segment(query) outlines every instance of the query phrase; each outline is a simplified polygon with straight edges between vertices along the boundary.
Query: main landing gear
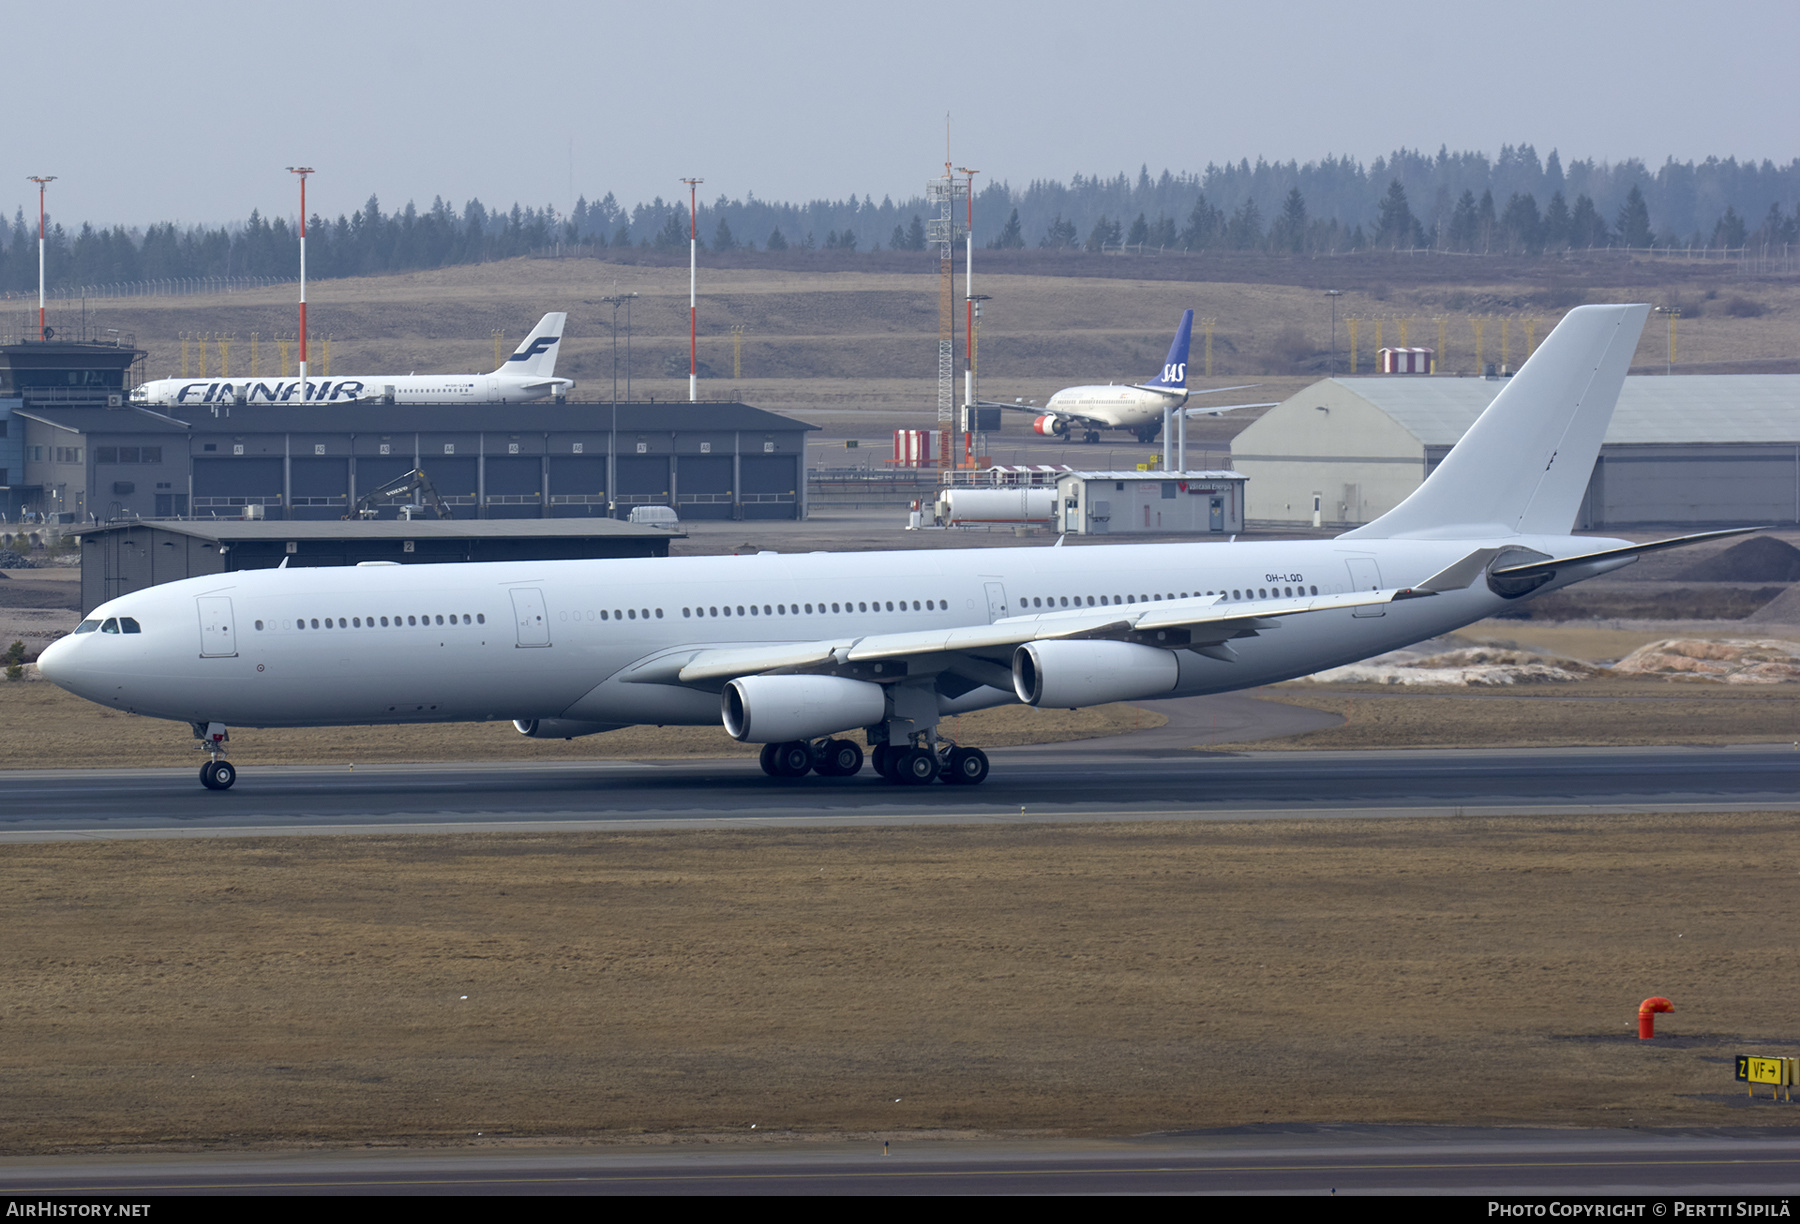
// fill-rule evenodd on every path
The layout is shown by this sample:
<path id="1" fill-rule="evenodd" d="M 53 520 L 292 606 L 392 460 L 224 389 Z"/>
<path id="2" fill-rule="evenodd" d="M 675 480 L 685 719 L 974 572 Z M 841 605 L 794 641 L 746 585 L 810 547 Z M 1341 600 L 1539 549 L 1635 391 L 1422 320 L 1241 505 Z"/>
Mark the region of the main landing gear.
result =
<path id="1" fill-rule="evenodd" d="M 864 761 L 862 747 L 849 739 L 829 739 L 813 743 L 794 741 L 764 745 L 760 757 L 761 768 L 771 777 L 796 778 L 811 772 L 830 777 L 849 777 L 861 771 Z"/>
<path id="2" fill-rule="evenodd" d="M 975 785 L 985 780 L 989 771 L 988 759 L 981 750 L 942 744 L 935 753 L 930 746 L 918 745 L 901 746 L 884 744 L 874 747 L 873 756 L 876 769 L 888 782 L 906 785 L 925 785 L 937 779 L 953 785 Z"/>
<path id="3" fill-rule="evenodd" d="M 876 744 L 869 755 L 877 772 L 891 784 L 925 785 L 937 780 L 956 785 L 977 785 L 986 779 L 989 771 L 988 759 L 982 750 L 941 744 L 935 752 L 930 746 Z M 827 777 L 850 777 L 861 771 L 865 760 L 862 748 L 850 739 L 831 739 L 812 744 L 802 740 L 764 745 L 760 755 L 761 768 L 772 778 L 798 778 L 812 771 Z"/>
<path id="4" fill-rule="evenodd" d="M 227 728 L 220 722 L 192 723 L 198 750 L 209 753 L 209 760 L 201 767 L 199 775 L 202 785 L 209 790 L 226 790 L 231 788 L 236 780 L 236 768 L 225 758 L 229 736 Z"/>

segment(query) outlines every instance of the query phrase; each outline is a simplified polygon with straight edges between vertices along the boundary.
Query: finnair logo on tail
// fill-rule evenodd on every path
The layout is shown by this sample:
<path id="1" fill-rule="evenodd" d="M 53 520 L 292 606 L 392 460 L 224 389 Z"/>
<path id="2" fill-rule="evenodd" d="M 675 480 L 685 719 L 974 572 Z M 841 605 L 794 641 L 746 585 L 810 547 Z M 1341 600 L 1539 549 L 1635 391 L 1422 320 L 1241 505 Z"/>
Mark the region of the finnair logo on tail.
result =
<path id="1" fill-rule="evenodd" d="M 547 351 L 558 343 L 560 338 L 555 336 L 538 337 L 527 346 L 514 353 L 508 360 L 514 362 L 526 361 Z"/>

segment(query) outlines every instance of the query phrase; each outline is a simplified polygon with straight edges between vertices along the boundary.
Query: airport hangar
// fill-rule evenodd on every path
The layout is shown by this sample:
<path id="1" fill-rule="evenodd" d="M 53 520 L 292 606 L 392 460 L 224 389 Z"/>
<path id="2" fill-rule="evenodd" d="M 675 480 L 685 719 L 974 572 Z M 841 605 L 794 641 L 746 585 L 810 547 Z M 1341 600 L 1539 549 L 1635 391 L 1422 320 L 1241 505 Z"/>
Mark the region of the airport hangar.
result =
<path id="1" fill-rule="evenodd" d="M 814 426 L 740 403 L 618 403 L 597 403 L 444 405 L 328 404 L 287 407 L 193 404 L 163 412 L 118 403 L 113 406 L 15 400 L 10 406 L 10 432 L 22 434 L 23 504 L 41 509 L 54 521 L 70 524 L 156 518 L 240 518 L 257 513 L 267 520 L 341 521 L 369 493 L 419 468 L 457 519 L 624 518 L 637 505 L 672 506 L 682 519 L 791 520 L 806 517 L 805 440 Z M 397 503 L 377 510 L 383 520 L 399 516 Z"/>
<path id="2" fill-rule="evenodd" d="M 1579 530 L 1678 525 L 1700 528 L 1800 522 L 1800 375 L 1687 375 L 1627 377 L 1575 526 Z M 1507 382 L 1503 379 L 1430 376 L 1324 379 L 1273 408 L 1232 440 L 1232 467 L 1248 477 L 1246 517 L 1254 525 L 1349 528 L 1371 521 L 1396 506 L 1422 483 Z"/>

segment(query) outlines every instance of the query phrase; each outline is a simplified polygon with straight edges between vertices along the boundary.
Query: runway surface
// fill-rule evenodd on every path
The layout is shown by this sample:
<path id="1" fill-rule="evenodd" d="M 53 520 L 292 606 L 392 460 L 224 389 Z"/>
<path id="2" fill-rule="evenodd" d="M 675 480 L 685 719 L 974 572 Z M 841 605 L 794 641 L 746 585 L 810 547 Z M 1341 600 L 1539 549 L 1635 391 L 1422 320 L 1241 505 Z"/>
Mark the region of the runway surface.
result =
<path id="1" fill-rule="evenodd" d="M 204 1194 L 733 1194 L 1404 1194 L 1717 1197 L 1734 1200 L 1800 1191 L 1800 1140 L 1776 1131 L 1657 1133 L 1342 1126 L 1093 1142 L 1028 1143 L 896 1141 L 885 1155 L 879 1139 L 856 1144 L 777 1143 L 767 1148 L 692 1145 L 660 1150 L 637 1148 L 140 1156 L 0 1161 L 0 1194 L 119 1197 Z"/>
<path id="2" fill-rule="evenodd" d="M 1050 745 L 993 751 L 990 779 L 982 786 L 895 786 L 866 769 L 858 778 L 776 780 L 745 760 L 343 767 L 247 767 L 231 792 L 205 792 L 191 770 L 21 771 L 1 775 L 0 843 L 90 838 L 499 829 L 808 826 L 1029 821 L 1164 820 L 1703 810 L 1800 810 L 1800 753 L 1790 745 L 1718 748 L 1458 750 L 1308 753 L 1208 752 Z"/>

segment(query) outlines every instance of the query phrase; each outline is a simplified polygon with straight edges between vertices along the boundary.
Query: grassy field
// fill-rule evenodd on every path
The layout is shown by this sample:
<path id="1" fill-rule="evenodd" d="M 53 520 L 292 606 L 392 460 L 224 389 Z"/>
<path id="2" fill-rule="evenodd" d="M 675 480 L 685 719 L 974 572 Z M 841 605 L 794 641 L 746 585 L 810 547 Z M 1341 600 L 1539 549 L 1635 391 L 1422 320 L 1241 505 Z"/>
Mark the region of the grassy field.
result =
<path id="1" fill-rule="evenodd" d="M 1800 742 L 1800 693 L 1785 685 L 1761 687 L 1670 681 L 1656 678 L 1606 679 L 1564 684 L 1545 684 L 1503 689 L 1408 689 L 1403 693 L 1391 687 L 1292 683 L 1261 690 L 1258 695 L 1342 716 L 1344 725 L 1304 735 L 1256 743 L 1258 749 L 1301 750 L 1696 745 Z"/>
<path id="2" fill-rule="evenodd" d="M 907 1134 L 1114 1135 L 1277 1121 L 1622 1126 L 1787 1123 L 1792 1110 L 1744 1109 L 1730 1054 L 1790 1050 L 1800 1037 L 1776 965 L 1800 935 L 1788 890 L 1800 837 L 1787 814 L 1586 819 L 1409 820 L 534 836 L 475 835 L 13 845 L 0 860 L 6 1094 L 0 1097 L 0 1152 L 494 1141 L 525 1135 L 613 1142 Z M 1637 1002 L 1655 993 L 1675 1001 L 1653 1044 L 1634 1039 Z"/>
<path id="3" fill-rule="evenodd" d="M 978 270 L 980 291 L 989 295 L 977 348 L 985 395 L 1040 399 L 1070 382 L 1142 379 L 1157 368 L 1183 308 L 1214 320 L 1214 383 L 1250 376 L 1292 379 L 1271 387 L 1275 399 L 1327 372 L 1332 314 L 1315 281 L 1329 275 L 1332 261 L 1263 261 L 1253 265 L 1201 259 L 1173 270 L 1148 269 L 1142 278 L 1121 274 L 1118 260 L 1103 265 L 1108 275 L 1045 275 L 1042 262 L 1021 261 L 1029 274 Z M 633 392 L 663 399 L 686 399 L 687 269 L 580 259 L 520 260 L 394 276 L 316 282 L 309 294 L 315 345 L 331 336 L 334 371 L 480 371 L 493 368 L 496 330 L 508 351 L 545 310 L 568 310 L 571 319 L 558 372 L 579 379 L 583 398 L 611 395 L 612 310 L 599 300 L 609 294 L 637 292 L 632 319 Z M 930 414 L 935 401 L 937 286 L 931 263 L 922 260 L 918 271 L 787 271 L 743 266 L 701 269 L 700 356 L 716 372 L 702 392 L 855 424 L 861 412 L 879 415 L 873 434 Z M 1379 319 L 1384 343 L 1413 343 L 1437 346 L 1437 318 L 1447 320 L 1443 370 L 1474 370 L 1474 319 L 1486 319 L 1484 360 L 1518 363 L 1526 353 L 1528 319 L 1540 338 L 1568 307 L 1582 301 L 1647 300 L 1684 303 L 1678 356 L 1689 368 L 1714 370 L 1793 360 L 1792 333 L 1800 286 L 1784 281 L 1746 283 L 1706 267 L 1605 265 L 1589 268 L 1537 260 L 1522 272 L 1473 261 L 1467 282 L 1398 260 L 1388 277 L 1368 277 L 1347 263 L 1336 325 L 1340 372 L 1348 342 L 1348 317 L 1359 318 L 1363 371 L 1370 369 Z M 280 361 L 272 337 L 294 331 L 293 286 L 210 297 L 111 299 L 92 304 L 100 325 L 132 332 L 147 351 L 151 378 L 180 372 L 181 335 L 236 336 L 230 350 L 233 375 L 249 373 L 251 333 L 259 333 L 259 371 L 273 375 Z M 1661 369 L 1668 337 L 1652 325 L 1639 346 L 1638 365 Z M 1191 365 L 1195 382 L 1204 385 L 1204 328 L 1199 328 Z M 741 377 L 733 377 L 732 327 L 744 327 Z M 1726 313 L 1739 297 L 1766 311 L 1753 318 Z M 221 355 L 212 339 L 207 370 L 218 375 Z M 190 345 L 190 373 L 198 373 L 198 347 Z"/>

